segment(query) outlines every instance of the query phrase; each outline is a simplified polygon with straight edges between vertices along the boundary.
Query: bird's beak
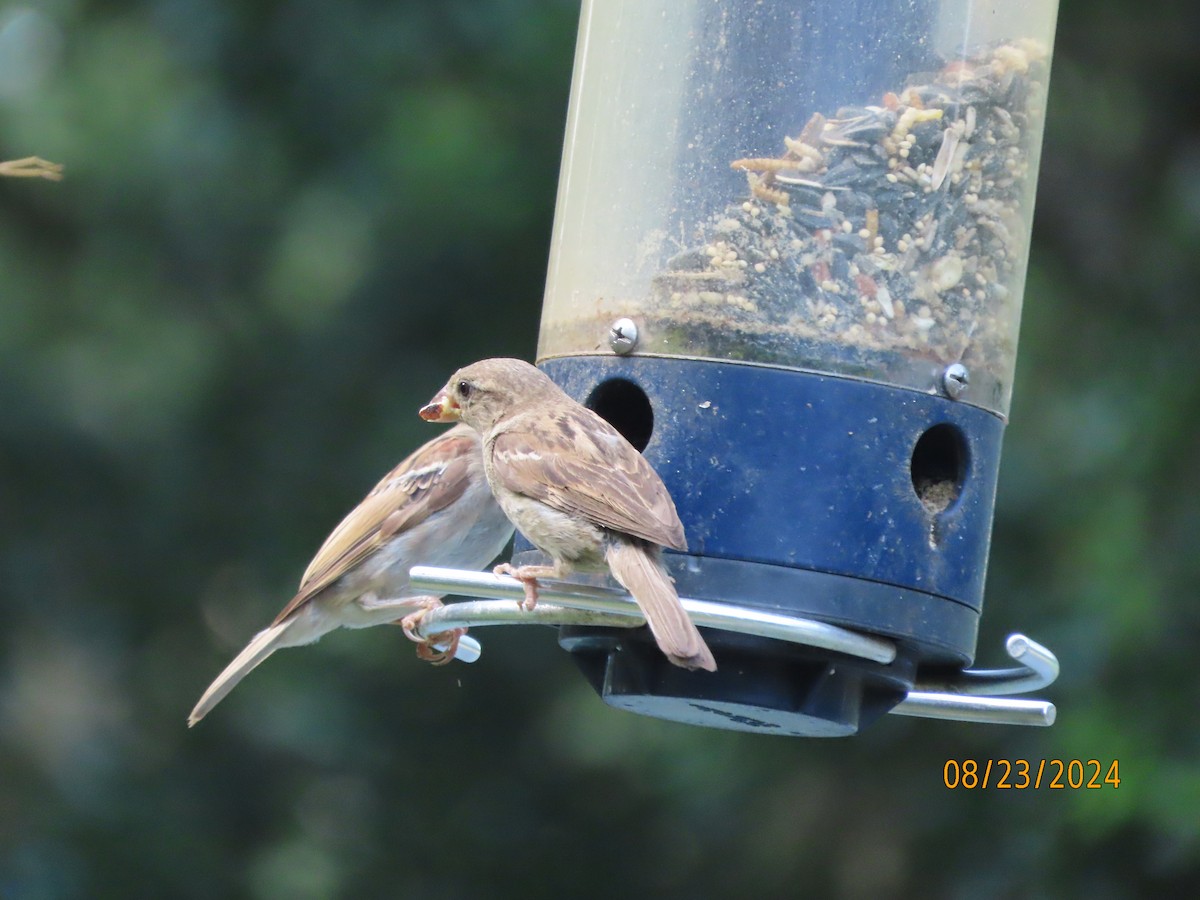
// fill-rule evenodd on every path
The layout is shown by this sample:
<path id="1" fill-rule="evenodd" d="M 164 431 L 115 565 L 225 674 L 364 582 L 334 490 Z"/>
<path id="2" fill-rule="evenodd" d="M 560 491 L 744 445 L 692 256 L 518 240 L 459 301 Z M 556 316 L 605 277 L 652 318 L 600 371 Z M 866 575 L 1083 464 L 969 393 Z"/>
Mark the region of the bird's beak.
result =
<path id="1" fill-rule="evenodd" d="M 448 422 L 459 421 L 461 417 L 461 409 L 454 399 L 444 388 L 427 405 L 420 409 L 419 414 L 422 419 L 432 422 Z"/>

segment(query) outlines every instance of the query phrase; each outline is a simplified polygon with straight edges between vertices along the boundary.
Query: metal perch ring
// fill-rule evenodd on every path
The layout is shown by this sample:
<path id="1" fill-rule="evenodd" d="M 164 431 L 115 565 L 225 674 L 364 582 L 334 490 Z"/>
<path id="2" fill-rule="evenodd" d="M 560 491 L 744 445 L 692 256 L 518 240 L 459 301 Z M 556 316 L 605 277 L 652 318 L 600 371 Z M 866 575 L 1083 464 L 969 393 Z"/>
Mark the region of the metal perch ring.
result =
<path id="1" fill-rule="evenodd" d="M 645 622 L 632 598 L 625 592 L 611 588 L 550 581 L 539 583 L 540 604 L 529 612 L 517 606 L 524 595 L 522 583 L 510 576 L 416 565 L 410 572 L 410 584 L 415 590 L 487 598 L 448 604 L 427 614 L 416 631 L 423 637 L 457 628 L 520 624 L 638 627 Z M 1020 667 L 984 670 L 964 670 L 951 677 L 917 684 L 891 712 L 902 715 L 983 723 L 1051 726 L 1057 711 L 1051 702 L 995 696 L 1039 690 L 1056 680 L 1060 665 L 1052 652 L 1022 634 L 1010 635 L 1005 650 Z M 723 603 L 680 598 L 696 625 L 783 640 L 849 655 L 887 665 L 895 659 L 897 649 L 891 641 L 814 620 L 754 610 Z"/>

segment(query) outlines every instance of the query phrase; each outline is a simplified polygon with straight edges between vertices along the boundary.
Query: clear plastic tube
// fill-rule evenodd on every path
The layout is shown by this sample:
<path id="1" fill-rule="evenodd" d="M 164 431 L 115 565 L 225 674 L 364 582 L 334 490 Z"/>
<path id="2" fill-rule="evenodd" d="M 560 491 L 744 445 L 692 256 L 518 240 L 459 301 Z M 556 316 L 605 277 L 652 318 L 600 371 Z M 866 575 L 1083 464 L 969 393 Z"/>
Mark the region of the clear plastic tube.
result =
<path id="1" fill-rule="evenodd" d="M 859 0 L 602 0 L 583 7 L 538 358 L 608 352 L 607 329 L 617 317 L 631 316 L 640 328 L 636 353 L 709 358 L 811 370 L 924 390 L 935 388 L 946 365 L 960 361 L 970 372 L 969 401 L 1006 415 L 1010 400 L 1057 0 Z"/>

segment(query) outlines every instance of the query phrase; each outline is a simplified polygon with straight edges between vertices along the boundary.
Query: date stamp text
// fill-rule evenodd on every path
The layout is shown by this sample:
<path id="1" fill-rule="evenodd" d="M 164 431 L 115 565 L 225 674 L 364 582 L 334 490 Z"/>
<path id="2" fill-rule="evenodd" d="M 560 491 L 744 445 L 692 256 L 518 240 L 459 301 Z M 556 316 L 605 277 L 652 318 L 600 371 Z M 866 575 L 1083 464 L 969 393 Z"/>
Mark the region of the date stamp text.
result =
<path id="1" fill-rule="evenodd" d="M 1119 760 L 1103 761 L 1096 759 L 1053 759 L 1005 759 L 947 759 L 943 769 L 944 786 L 948 789 L 982 790 L 995 789 L 1030 790 L 1047 789 L 1051 790 L 1116 789 L 1120 786 Z"/>

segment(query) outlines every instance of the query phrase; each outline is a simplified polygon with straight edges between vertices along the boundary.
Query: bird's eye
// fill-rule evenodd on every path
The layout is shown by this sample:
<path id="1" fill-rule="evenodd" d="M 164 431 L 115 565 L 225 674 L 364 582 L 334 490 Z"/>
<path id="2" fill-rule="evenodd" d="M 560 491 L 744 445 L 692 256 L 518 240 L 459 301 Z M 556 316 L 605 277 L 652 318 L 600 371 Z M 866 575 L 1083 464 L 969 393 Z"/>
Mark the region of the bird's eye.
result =
<path id="1" fill-rule="evenodd" d="M 464 400 L 468 399 L 473 391 L 473 387 L 469 382 L 464 380 L 459 382 L 456 387 L 456 391 L 459 397 Z"/>

